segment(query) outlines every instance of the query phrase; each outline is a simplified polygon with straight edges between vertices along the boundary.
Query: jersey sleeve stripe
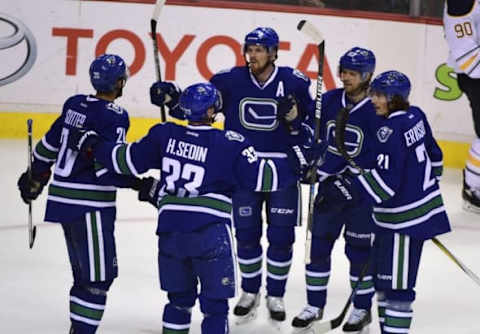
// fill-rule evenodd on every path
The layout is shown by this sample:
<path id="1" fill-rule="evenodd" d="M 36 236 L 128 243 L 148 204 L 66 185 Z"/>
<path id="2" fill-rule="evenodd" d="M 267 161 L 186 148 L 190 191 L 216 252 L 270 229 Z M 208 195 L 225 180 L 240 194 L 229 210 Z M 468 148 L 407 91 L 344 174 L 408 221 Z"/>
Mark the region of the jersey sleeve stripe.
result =
<path id="1" fill-rule="evenodd" d="M 463 58 L 469 55 L 473 52 L 480 48 L 480 46 L 477 46 L 464 53 L 459 57 L 455 59 L 457 62 L 461 60 Z"/>
<path id="2" fill-rule="evenodd" d="M 382 200 L 375 192 L 371 187 L 369 183 L 366 181 L 365 177 L 361 175 L 361 176 L 358 177 L 358 179 L 362 186 L 367 192 L 375 201 L 377 203 L 381 203 L 382 201 Z"/>
<path id="3" fill-rule="evenodd" d="M 468 59 L 459 66 L 462 71 L 466 71 L 475 60 L 477 58 L 478 54 L 475 54 Z"/>
<path id="4" fill-rule="evenodd" d="M 389 196 L 392 197 L 395 195 L 395 192 L 386 184 L 378 173 L 374 168 L 370 173 L 375 179 L 377 181 L 384 191 L 386 191 Z"/>
<path id="5" fill-rule="evenodd" d="M 117 157 L 116 155 L 118 165 L 121 172 L 121 174 L 127 174 L 125 175 L 132 174 L 129 168 L 128 167 L 126 155 L 126 145 L 123 144 L 118 148 L 117 153 Z"/>
<path id="6" fill-rule="evenodd" d="M 134 175 L 138 175 L 138 173 L 135 167 L 131 158 L 131 144 L 128 144 L 126 148 L 126 162 L 128 167 L 132 173 Z"/>
<path id="7" fill-rule="evenodd" d="M 118 165 L 116 157 L 117 155 L 117 151 L 120 145 L 116 145 L 113 149 L 111 155 L 112 162 L 114 169 L 115 172 L 119 174 L 121 174 L 121 172 Z"/>
<path id="8" fill-rule="evenodd" d="M 394 193 L 384 182 L 375 170 L 371 170 L 358 178 L 364 187 L 375 200 L 378 203 L 385 201 L 392 197 Z M 374 197 L 372 193 L 376 195 Z"/>
<path id="9" fill-rule="evenodd" d="M 43 138 L 36 146 L 34 152 L 34 156 L 38 159 L 45 162 L 55 162 L 57 157 L 58 149 L 56 149 L 52 147 L 52 149 L 49 149 L 50 145 L 46 144 L 49 146 L 44 145 Z"/>
<path id="10" fill-rule="evenodd" d="M 41 142 L 45 147 L 46 148 L 49 150 L 54 152 L 58 152 L 59 150 L 58 148 L 54 146 L 49 144 L 44 136 L 41 140 Z"/>

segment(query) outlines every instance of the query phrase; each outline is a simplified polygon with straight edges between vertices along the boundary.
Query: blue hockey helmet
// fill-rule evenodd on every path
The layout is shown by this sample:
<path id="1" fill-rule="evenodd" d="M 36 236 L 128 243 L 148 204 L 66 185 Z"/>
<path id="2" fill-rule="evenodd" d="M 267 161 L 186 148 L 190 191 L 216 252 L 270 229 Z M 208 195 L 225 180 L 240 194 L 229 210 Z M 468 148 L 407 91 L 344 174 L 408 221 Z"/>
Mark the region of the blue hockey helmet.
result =
<path id="1" fill-rule="evenodd" d="M 344 69 L 352 70 L 358 72 L 362 75 L 362 79 L 365 80 L 367 79 L 367 74 L 372 74 L 375 70 L 376 60 L 375 56 L 373 52 L 367 49 L 359 47 L 354 47 L 346 52 L 340 59 L 339 64 L 339 70 L 340 72 Z"/>
<path id="2" fill-rule="evenodd" d="M 379 93 L 385 95 L 389 103 L 395 95 L 402 97 L 404 101 L 408 101 L 409 93 L 410 95 L 411 85 L 410 81 L 406 75 L 400 72 L 396 71 L 387 71 L 380 74 L 371 82 L 370 87 L 370 93 Z"/>
<path id="3" fill-rule="evenodd" d="M 244 53 L 248 45 L 260 45 L 265 47 L 269 52 L 272 50 L 278 50 L 279 40 L 278 34 L 275 31 L 275 30 L 269 27 L 258 27 L 250 32 L 245 36 L 244 47 Z"/>
<path id="4" fill-rule="evenodd" d="M 104 54 L 99 56 L 91 63 L 89 71 L 90 78 L 92 85 L 97 91 L 104 92 L 109 92 L 113 91 L 118 80 L 121 79 L 127 80 L 128 76 L 128 70 L 124 60 L 120 56 L 111 54 Z"/>
<path id="5" fill-rule="evenodd" d="M 186 117 L 190 121 L 201 121 L 205 119 L 209 108 L 214 107 L 215 111 L 216 112 L 220 111 L 222 104 L 220 94 L 213 84 L 209 83 L 197 83 L 186 88 L 181 95 L 179 101 L 180 108 L 182 109 Z"/>

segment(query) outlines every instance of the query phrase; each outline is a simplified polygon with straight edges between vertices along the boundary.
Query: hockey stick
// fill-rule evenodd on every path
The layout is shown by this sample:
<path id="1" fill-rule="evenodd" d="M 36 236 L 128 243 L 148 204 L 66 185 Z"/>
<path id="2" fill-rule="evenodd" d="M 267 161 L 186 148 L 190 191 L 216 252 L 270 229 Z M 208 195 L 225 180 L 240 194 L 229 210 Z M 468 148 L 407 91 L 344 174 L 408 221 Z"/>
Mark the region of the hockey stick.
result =
<path id="1" fill-rule="evenodd" d="M 305 20 L 301 20 L 297 25 L 297 29 L 301 32 L 305 34 L 317 44 L 319 55 L 317 82 L 315 104 L 315 120 L 314 139 L 316 145 L 320 142 L 320 124 L 322 100 L 323 70 L 324 61 L 325 43 L 323 36 L 314 25 Z M 305 251 L 305 263 L 310 265 L 311 259 L 311 251 L 312 233 L 311 235 L 312 228 L 314 207 L 315 181 L 309 185 L 309 197 L 308 208 L 307 225 Z M 314 175 L 316 171 L 310 171 L 310 175 Z M 316 169 L 316 164 L 315 163 L 311 168 Z"/>
<path id="2" fill-rule="evenodd" d="M 151 31 L 151 35 L 153 43 L 153 51 L 154 55 L 155 67 L 156 77 L 157 81 L 161 81 L 161 73 L 159 57 L 158 50 L 158 45 L 156 29 L 161 10 L 164 5 L 166 0 L 157 0 L 155 6 L 150 23 Z M 160 114 L 161 122 L 166 122 L 166 117 L 165 108 L 163 104 L 160 108 Z"/>
<path id="3" fill-rule="evenodd" d="M 28 145 L 28 172 L 29 182 L 31 181 L 32 175 L 32 126 L 33 122 L 32 119 L 28 119 L 27 122 Z M 35 240 L 36 234 L 36 227 L 32 221 L 32 201 L 30 201 L 28 207 L 28 226 L 29 244 L 29 248 L 32 249 Z"/>
<path id="4" fill-rule="evenodd" d="M 336 144 L 337 148 L 344 158 L 349 162 L 351 166 L 359 170 L 361 174 L 364 174 L 364 170 L 356 164 L 346 151 L 344 137 L 346 124 L 348 120 L 349 113 L 351 108 L 342 108 L 337 116 L 335 130 Z M 436 246 L 448 257 L 465 273 L 478 285 L 480 286 L 480 278 L 464 264 L 448 250 L 448 248 L 441 243 L 436 237 L 431 239 Z"/>
<path id="5" fill-rule="evenodd" d="M 447 255 L 457 266 L 461 268 L 461 270 L 471 278 L 476 284 L 480 286 L 480 278 L 464 264 L 456 257 L 435 237 L 431 239 L 435 245 L 437 245 L 443 253 Z"/>
<path id="6" fill-rule="evenodd" d="M 334 329 L 339 327 L 343 322 L 348 311 L 353 301 L 353 299 L 359 290 L 364 277 L 368 270 L 373 259 L 373 252 L 372 252 L 364 266 L 363 266 L 357 281 L 352 289 L 352 291 L 348 299 L 341 312 L 338 316 L 331 320 L 324 322 L 319 322 L 315 323 L 312 327 L 314 334 L 326 333 Z"/>

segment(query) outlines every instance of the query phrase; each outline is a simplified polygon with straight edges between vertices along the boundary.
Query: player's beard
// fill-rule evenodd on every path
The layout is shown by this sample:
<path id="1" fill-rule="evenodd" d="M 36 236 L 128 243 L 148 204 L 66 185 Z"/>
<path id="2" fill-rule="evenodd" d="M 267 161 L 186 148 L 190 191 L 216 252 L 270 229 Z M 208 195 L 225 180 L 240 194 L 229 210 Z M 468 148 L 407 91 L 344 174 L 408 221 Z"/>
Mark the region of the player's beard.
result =
<path id="1" fill-rule="evenodd" d="M 358 96 L 358 95 L 363 93 L 366 94 L 368 89 L 369 83 L 368 81 L 364 81 L 362 82 L 354 88 L 351 85 L 349 86 L 344 84 L 345 94 L 346 92 L 347 96 L 353 97 Z"/>
<path id="2" fill-rule="evenodd" d="M 249 62 L 249 68 L 253 75 L 257 77 L 264 73 L 269 67 L 272 64 L 270 63 L 272 62 L 268 61 L 262 66 L 258 66 L 258 62 L 254 63 Z"/>

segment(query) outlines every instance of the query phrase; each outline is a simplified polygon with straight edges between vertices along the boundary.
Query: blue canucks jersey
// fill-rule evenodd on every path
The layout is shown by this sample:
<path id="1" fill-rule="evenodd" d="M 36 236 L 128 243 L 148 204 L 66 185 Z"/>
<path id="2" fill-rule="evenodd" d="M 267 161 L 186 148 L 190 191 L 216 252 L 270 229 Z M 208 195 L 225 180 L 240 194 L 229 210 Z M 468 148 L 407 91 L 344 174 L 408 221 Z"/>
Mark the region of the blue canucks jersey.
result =
<path id="1" fill-rule="evenodd" d="M 310 79 L 299 71 L 288 67 L 281 67 L 275 66 L 270 78 L 261 86 L 246 65 L 217 73 L 210 80 L 221 93 L 223 102 L 223 112 L 225 116 L 225 129 L 235 131 L 247 137 L 256 149 L 259 157 L 286 157 L 285 152 L 291 144 L 291 139 L 286 127 L 277 117 L 277 100 L 290 94 L 295 95 L 301 119 L 311 125 L 313 121 L 314 103 L 309 93 Z"/>
<path id="2" fill-rule="evenodd" d="M 72 128 L 92 129 L 98 133 L 103 139 L 118 142 L 124 142 L 126 133 L 129 127 L 129 119 L 126 110 L 112 102 L 96 98 L 90 95 L 76 95 L 69 98 L 64 104 L 62 113 L 37 145 L 33 153 L 37 166 L 42 163 L 44 168 L 49 168 L 55 164 L 52 180 L 49 185 L 45 220 L 53 222 L 67 222 L 72 221 L 89 211 L 115 207 L 116 191 L 116 186 L 126 187 L 131 184 L 132 178 L 121 177 L 108 171 L 92 160 L 85 157 L 67 147 L 68 136 Z"/>
<path id="3" fill-rule="evenodd" d="M 296 183 L 297 176 L 292 170 L 285 159 L 258 159 L 255 150 L 248 140 L 240 134 L 230 130 L 224 131 L 204 125 L 189 125 L 185 127 L 170 122 L 152 127 L 147 135 L 137 142 L 128 144 L 118 144 L 104 142 L 96 147 L 95 157 L 110 170 L 126 175 L 135 175 L 143 173 L 150 169 L 158 169 L 162 172 L 159 184 L 159 212 L 157 233 L 173 231 L 189 232 L 213 222 L 223 222 L 230 225 L 232 207 L 231 196 L 235 189 L 248 189 L 254 191 L 274 191 Z M 281 172 L 284 177 L 278 177 Z"/>
<path id="4" fill-rule="evenodd" d="M 346 95 L 344 89 L 335 89 L 322 94 L 322 101 L 321 128 L 323 133 L 321 135 L 325 142 L 325 153 L 323 163 L 316 169 L 321 181 L 330 175 L 343 173 L 347 169 L 357 175 L 358 171 L 351 167 L 338 150 L 336 146 L 335 138 L 336 118 L 340 110 L 348 105 L 354 105 L 351 109 L 348 121 L 345 130 L 345 147 L 349 156 L 352 157 L 356 164 L 364 169 L 369 169 L 375 167 L 375 126 L 378 121 L 378 117 L 372 104 L 368 96 L 355 104 L 350 101 Z"/>
<path id="5" fill-rule="evenodd" d="M 443 166 L 441 150 L 433 137 L 432 132 L 424 113 L 418 107 L 410 107 L 408 111 L 396 111 L 387 118 L 380 118 L 377 128 L 376 138 L 377 148 L 377 167 L 356 178 L 355 182 L 364 197 L 368 197 L 374 203 L 373 216 L 374 221 L 379 228 L 379 232 L 388 230 L 411 236 L 418 239 L 428 239 L 451 230 L 438 183 L 438 178 L 441 174 Z"/>

